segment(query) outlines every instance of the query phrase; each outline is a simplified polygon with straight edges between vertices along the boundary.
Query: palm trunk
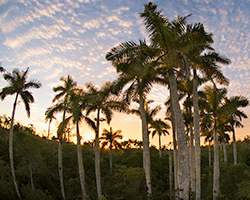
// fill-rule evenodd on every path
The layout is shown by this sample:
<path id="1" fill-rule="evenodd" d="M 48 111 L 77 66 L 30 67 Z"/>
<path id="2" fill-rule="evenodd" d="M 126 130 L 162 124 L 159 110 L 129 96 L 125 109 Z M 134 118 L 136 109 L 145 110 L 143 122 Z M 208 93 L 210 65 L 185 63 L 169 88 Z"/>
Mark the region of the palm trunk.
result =
<path id="1" fill-rule="evenodd" d="M 82 198 L 83 200 L 87 200 L 87 195 L 85 187 L 85 176 L 83 163 L 82 154 L 81 140 L 79 130 L 79 124 L 77 121 L 76 125 L 77 139 L 77 149 L 78 165 L 79 175 L 81 187 L 82 193 Z"/>
<path id="2" fill-rule="evenodd" d="M 209 148 L 208 146 L 209 150 L 208 148 L 209 152 L 209 167 L 211 167 L 211 143 L 209 139 Z"/>
<path id="3" fill-rule="evenodd" d="M 9 152 L 10 164 L 12 176 L 14 185 L 18 198 L 20 199 L 21 197 L 18 186 L 16 179 L 14 168 L 14 164 L 13 149 L 13 136 L 14 122 L 15 112 L 17 103 L 18 95 L 19 95 L 17 92 L 15 99 L 13 107 L 12 115 L 11 120 L 11 125 L 9 133 Z"/>
<path id="4" fill-rule="evenodd" d="M 161 143 L 161 135 L 159 133 L 159 155 L 160 159 L 162 156 Z"/>
<path id="5" fill-rule="evenodd" d="M 111 152 L 109 152 L 110 156 L 110 175 L 112 175 L 112 145 L 109 151 Z"/>
<path id="6" fill-rule="evenodd" d="M 31 185 L 33 192 L 34 190 L 34 185 L 33 176 L 33 172 L 30 162 L 29 163 L 30 177 Z"/>
<path id="7" fill-rule="evenodd" d="M 142 123 L 142 129 L 143 147 L 143 167 L 145 171 L 146 178 L 146 182 L 147 188 L 148 198 L 150 198 L 152 194 L 151 185 L 150 168 L 150 157 L 149 140 L 148 129 L 147 124 L 145 108 L 143 95 L 141 93 L 140 97 L 140 101 L 139 99 L 140 105 L 140 111 Z"/>
<path id="8" fill-rule="evenodd" d="M 196 186 L 195 188 L 196 184 L 196 180 L 195 165 L 195 155 L 194 142 L 194 138 L 192 126 L 190 125 L 190 153 L 190 187 L 192 192 L 195 192 Z"/>
<path id="9" fill-rule="evenodd" d="M 213 192 L 213 200 L 217 200 L 219 195 L 219 178 L 220 174 L 219 163 L 219 147 L 218 142 L 217 125 L 217 114 L 216 109 L 218 105 L 217 90 L 215 83 L 213 81 L 214 87 L 214 94 L 215 102 L 213 114 L 214 116 L 214 169 Z"/>
<path id="10" fill-rule="evenodd" d="M 219 150 L 218 141 L 218 137 L 216 129 L 216 121 L 215 119 L 214 132 L 214 172 L 213 189 L 213 200 L 217 200 L 218 199 L 219 191 L 219 178 L 220 174 L 219 167 Z"/>
<path id="11" fill-rule="evenodd" d="M 64 187 L 63 172 L 62 156 L 63 140 L 62 142 L 63 132 L 61 132 L 65 129 L 63 128 L 61 129 L 63 130 L 60 130 L 58 137 L 59 138 L 58 151 L 58 167 L 60 183 L 61 192 L 63 200 L 66 200 Z M 65 120 L 65 118 L 66 113 L 64 109 L 63 116 L 63 124 Z M 66 104 L 64 101 L 64 105 Z M 64 127 L 64 124 L 63 125 Z"/>
<path id="12" fill-rule="evenodd" d="M 172 151 L 170 148 L 169 153 L 169 185 L 170 195 L 170 199 L 174 199 L 172 198 L 173 192 L 173 187 L 172 182 L 173 184 L 172 176 L 173 178 L 173 174 L 172 167 L 173 169 L 172 164 Z"/>
<path id="13" fill-rule="evenodd" d="M 171 102 L 171 108 L 170 106 L 171 115 L 172 130 L 173 138 L 173 149 L 174 165 L 174 185 L 175 199 L 178 200 L 179 198 L 179 192 L 177 191 L 179 191 L 178 187 L 179 189 L 178 172 L 178 161 L 177 163 L 178 157 L 177 144 L 176 137 L 175 120 L 174 115 L 172 103 L 172 101 L 170 98 Z"/>
<path id="14" fill-rule="evenodd" d="M 60 184 L 61 192 L 63 200 L 65 200 L 66 199 L 64 189 L 63 173 L 62 157 L 62 148 L 63 144 L 62 143 L 62 139 L 59 139 L 58 154 L 58 166 L 59 174 Z"/>
<path id="15" fill-rule="evenodd" d="M 201 159 L 200 140 L 200 133 L 199 118 L 199 114 L 198 95 L 198 79 L 196 72 L 196 69 L 194 69 L 193 91 L 193 92 L 193 98 L 194 116 L 193 122 L 194 124 L 194 129 L 195 147 L 195 170 L 196 176 L 195 174 L 196 180 L 196 200 L 200 200 L 201 198 Z"/>
<path id="16" fill-rule="evenodd" d="M 178 163 L 179 171 L 178 175 L 179 181 L 179 192 L 180 196 L 179 197 L 184 200 L 188 200 L 189 198 L 189 171 L 187 167 L 189 162 L 188 161 L 188 155 L 187 140 L 185 132 L 183 115 L 180 108 L 178 95 L 177 90 L 177 86 L 175 77 L 173 69 L 172 69 L 170 70 L 169 71 L 169 75 L 170 93 L 172 101 L 173 108 L 175 121 L 175 127 L 177 132 L 177 136 L 178 156 Z"/>
<path id="17" fill-rule="evenodd" d="M 237 165 L 237 151 L 236 138 L 234 126 L 232 131 L 233 133 L 233 153 L 234 161 L 234 165 Z"/>
<path id="18" fill-rule="evenodd" d="M 224 161 L 227 165 L 227 158 L 226 145 L 223 137 L 222 143 L 223 147 Z M 224 138 L 224 135 L 223 136 Z"/>
<path id="19" fill-rule="evenodd" d="M 97 112 L 97 125 L 96 129 L 97 127 L 95 138 L 95 145 L 94 149 L 95 153 L 95 168 L 96 182 L 97 190 L 98 200 L 101 200 L 101 181 L 100 164 L 100 156 L 99 139 L 99 132 L 100 116 L 100 109 L 98 109 Z"/>
<path id="20" fill-rule="evenodd" d="M 48 126 L 48 130 L 47 141 L 49 139 L 50 133 L 50 129 L 51 121 L 50 119 Z"/>

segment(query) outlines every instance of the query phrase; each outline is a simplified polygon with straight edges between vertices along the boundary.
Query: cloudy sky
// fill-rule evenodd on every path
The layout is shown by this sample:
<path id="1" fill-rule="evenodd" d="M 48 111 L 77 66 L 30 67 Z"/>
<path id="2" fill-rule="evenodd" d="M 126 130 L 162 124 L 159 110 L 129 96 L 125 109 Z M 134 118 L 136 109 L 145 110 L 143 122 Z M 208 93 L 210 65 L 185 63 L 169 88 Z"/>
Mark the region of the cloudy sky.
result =
<path id="1" fill-rule="evenodd" d="M 31 107 L 31 118 L 28 119 L 21 102 L 17 108 L 16 120 L 24 124 L 33 123 L 39 132 L 45 134 L 47 126 L 44 121 L 44 113 L 47 107 L 51 105 L 51 101 L 54 95 L 52 88 L 60 83 L 60 77 L 71 75 L 78 85 L 83 86 L 89 81 L 100 86 L 105 82 L 116 78 L 115 70 L 105 59 L 106 53 L 113 47 L 122 42 L 147 38 L 147 33 L 138 14 L 144 10 L 144 4 L 149 1 L 135 0 L 0 0 L 0 60 L 3 66 L 8 72 L 16 68 L 24 71 L 29 66 L 30 78 L 39 80 L 42 84 L 42 88 L 38 90 L 32 90 L 36 101 Z M 203 23 L 207 31 L 214 34 L 214 48 L 220 53 L 231 59 L 232 63 L 222 68 L 224 75 L 230 79 L 229 96 L 236 95 L 244 95 L 250 99 L 250 20 L 249 10 L 250 6 L 250 0 L 158 0 L 154 1 L 170 21 L 178 15 L 182 16 L 192 14 L 188 22 L 192 23 L 199 22 Z M 141 139 L 139 117 L 117 114 L 111 124 L 115 130 L 122 129 L 125 138 L 131 137 Z M 157 87 L 150 93 L 149 98 L 155 99 L 156 104 L 161 104 L 166 100 L 168 93 L 165 87 Z M 13 97 L 9 97 L 0 103 L 0 114 L 11 115 Z M 245 129 L 238 130 L 238 137 L 243 138 L 245 134 L 250 135 L 250 120 L 244 120 Z M 91 139 L 95 135 L 83 125 L 83 138 Z M 1 77 L 0 82 L 0 88 L 5 87 L 6 83 Z M 250 108 L 244 110 L 250 118 Z M 166 137 L 165 142 L 170 138 Z"/>

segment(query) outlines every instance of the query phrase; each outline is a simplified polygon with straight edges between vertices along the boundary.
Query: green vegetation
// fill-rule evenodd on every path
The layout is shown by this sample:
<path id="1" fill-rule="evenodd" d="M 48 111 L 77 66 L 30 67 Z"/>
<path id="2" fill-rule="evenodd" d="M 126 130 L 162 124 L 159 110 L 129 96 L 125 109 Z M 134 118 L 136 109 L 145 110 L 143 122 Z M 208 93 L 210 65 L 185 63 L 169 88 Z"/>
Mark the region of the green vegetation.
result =
<path id="1" fill-rule="evenodd" d="M 14 126 L 14 158 L 17 181 L 19 186 L 22 199 L 26 200 L 42 199 L 44 200 L 61 199 L 61 194 L 57 163 L 58 151 L 58 141 L 48 140 L 37 135 L 32 126 L 26 127 L 16 123 Z M 101 161 L 102 187 L 103 197 L 109 200 L 124 199 L 146 199 L 147 195 L 145 181 L 145 177 L 142 165 L 142 149 L 138 148 L 128 148 L 124 147 L 120 150 L 113 149 L 112 153 L 113 159 L 113 174 L 110 176 L 110 167 L 109 163 L 110 155 L 108 149 L 101 149 L 100 155 Z M 227 145 L 228 161 L 228 165 L 221 163 L 220 192 L 220 199 L 249 199 L 250 181 L 250 139 L 246 137 L 244 141 L 237 141 L 239 165 L 233 166 L 233 145 Z M 154 147 L 150 148 L 151 159 L 153 199 L 158 200 L 170 199 L 169 182 L 169 150 L 162 150 L 162 156 L 159 160 L 159 151 Z M 82 194 L 78 172 L 77 147 L 75 144 L 64 141 L 63 155 L 64 177 L 66 199 L 72 200 L 81 199 Z M 16 195 L 9 165 L 8 148 L 8 131 L 2 122 L 0 130 L 0 199 L 18 199 Z M 89 199 L 97 199 L 94 165 L 94 153 L 92 145 L 86 142 L 82 147 L 83 160 L 86 177 L 86 188 Z M 202 199 L 212 199 L 212 173 L 213 169 L 208 165 L 208 146 L 201 147 L 202 195 Z M 220 150 L 220 157 L 224 153 Z"/>

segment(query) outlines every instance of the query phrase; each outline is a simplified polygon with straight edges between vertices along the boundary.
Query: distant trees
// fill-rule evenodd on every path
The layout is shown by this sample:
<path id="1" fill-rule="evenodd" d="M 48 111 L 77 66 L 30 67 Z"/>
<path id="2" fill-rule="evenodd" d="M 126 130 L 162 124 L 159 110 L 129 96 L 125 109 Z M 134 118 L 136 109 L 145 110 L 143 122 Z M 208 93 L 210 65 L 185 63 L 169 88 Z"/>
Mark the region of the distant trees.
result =
<path id="1" fill-rule="evenodd" d="M 112 128 L 111 126 L 110 129 L 111 130 L 103 129 L 102 137 L 99 138 L 103 141 L 102 142 L 101 144 L 103 148 L 107 146 L 108 146 L 109 150 L 110 158 L 110 172 L 111 176 L 113 172 L 112 168 L 113 169 L 112 153 L 112 149 L 114 148 L 117 149 L 121 149 L 122 147 L 121 143 L 120 143 L 116 140 L 121 140 L 123 137 L 121 133 L 122 132 L 121 130 L 113 131 Z"/>

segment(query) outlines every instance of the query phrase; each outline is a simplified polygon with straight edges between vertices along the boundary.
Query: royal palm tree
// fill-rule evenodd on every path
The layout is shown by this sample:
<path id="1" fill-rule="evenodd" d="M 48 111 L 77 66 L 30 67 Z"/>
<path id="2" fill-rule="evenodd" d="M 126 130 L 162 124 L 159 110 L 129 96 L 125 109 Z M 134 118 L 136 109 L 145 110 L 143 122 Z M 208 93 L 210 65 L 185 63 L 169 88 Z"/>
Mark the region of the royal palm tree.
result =
<path id="1" fill-rule="evenodd" d="M 162 67 L 166 74 L 169 81 L 170 92 L 171 100 L 171 105 L 173 109 L 173 118 L 176 123 L 174 124 L 177 134 L 178 157 L 179 167 L 178 177 L 179 179 L 179 198 L 188 199 L 189 197 L 189 174 L 187 166 L 188 165 L 187 146 L 187 140 L 185 135 L 185 131 L 183 118 L 178 99 L 179 99 L 177 91 L 176 74 L 178 71 L 187 77 L 189 76 L 189 66 L 188 53 L 193 49 L 204 43 L 204 41 L 195 36 L 195 31 L 194 33 L 189 31 L 190 27 L 186 22 L 186 20 L 189 15 L 184 17 L 178 17 L 171 22 L 159 11 L 157 10 L 157 6 L 151 2 L 147 3 L 145 6 L 145 10 L 140 15 L 143 19 L 150 36 L 152 43 L 161 50 L 159 56 L 159 58 L 162 63 Z"/>
<path id="2" fill-rule="evenodd" d="M 87 84 L 87 91 L 85 97 L 86 101 L 88 102 L 86 106 L 86 115 L 88 116 L 91 112 L 96 112 L 96 116 L 95 120 L 96 122 L 95 127 L 96 125 L 95 134 L 95 144 L 94 148 L 95 154 L 95 171 L 96 177 L 97 191 L 98 199 L 101 200 L 101 186 L 100 157 L 99 136 L 100 122 L 103 121 L 101 117 L 101 114 L 103 114 L 107 123 L 110 124 L 113 115 L 113 111 L 117 111 L 121 112 L 123 111 L 127 111 L 127 105 L 123 102 L 119 100 L 114 96 L 116 95 L 111 94 L 112 90 L 111 91 L 112 86 L 110 82 L 107 82 L 99 89 L 92 84 Z"/>
<path id="3" fill-rule="evenodd" d="M 158 62 L 153 59 L 157 52 L 153 46 L 146 45 L 146 41 L 140 40 L 138 45 L 136 42 L 130 41 L 121 44 L 113 48 L 107 53 L 106 58 L 107 60 L 112 61 L 112 65 L 116 68 L 117 73 L 119 74 L 118 78 L 115 82 L 116 90 L 120 91 L 127 86 L 129 87 L 124 91 L 125 101 L 130 102 L 131 99 L 139 101 L 140 109 L 140 114 L 142 126 L 143 150 L 143 167 L 145 171 L 146 181 L 148 196 L 150 197 L 152 193 L 151 185 L 150 170 L 150 158 L 149 143 L 148 128 L 147 115 L 145 109 L 145 102 L 146 96 L 149 92 L 152 87 L 153 83 L 161 82 L 162 80 L 157 76 L 158 72 L 154 67 L 156 62 Z"/>
<path id="4" fill-rule="evenodd" d="M 170 129 L 170 126 L 165 122 L 161 119 L 156 119 L 152 121 L 151 121 L 150 125 L 149 130 L 151 130 L 152 135 L 152 139 L 157 133 L 159 137 L 159 156 L 161 159 L 162 153 L 161 148 L 162 150 L 161 140 L 161 136 L 166 136 L 167 133 L 169 135 L 168 129 Z"/>
<path id="5" fill-rule="evenodd" d="M 121 140 L 123 137 L 121 133 L 122 132 L 121 130 L 113 131 L 111 126 L 110 129 L 111 130 L 103 129 L 102 137 L 99 138 L 102 140 L 102 148 L 105 148 L 103 147 L 108 146 L 110 155 L 110 174 L 112 175 L 113 162 L 112 161 L 112 150 L 113 148 L 118 149 L 120 148 L 121 149 L 122 147 L 121 143 L 118 142 L 117 139 Z"/>
<path id="6" fill-rule="evenodd" d="M 15 188 L 18 198 L 22 198 L 21 197 L 16 179 L 14 168 L 13 147 L 13 131 L 14 125 L 13 127 L 14 122 L 15 114 L 18 98 L 20 96 L 25 106 L 25 107 L 28 117 L 30 117 L 30 104 L 34 102 L 34 97 L 33 97 L 31 92 L 27 91 L 32 88 L 36 88 L 37 89 L 41 87 L 41 83 L 35 80 L 27 81 L 28 73 L 29 68 L 26 69 L 28 70 L 20 72 L 18 69 L 14 69 L 12 73 L 5 73 L 4 75 L 4 79 L 8 82 L 8 86 L 4 87 L 0 93 L 0 96 L 1 100 L 4 100 L 6 96 L 15 94 L 15 97 L 11 119 L 11 124 L 9 132 L 9 150 L 10 164 L 12 175 L 13 180 Z"/>
<path id="7" fill-rule="evenodd" d="M 223 115 L 225 115 L 225 116 L 229 113 L 227 107 L 225 106 L 225 102 L 227 91 L 225 88 L 218 89 L 214 83 L 213 87 L 207 86 L 204 89 L 205 96 L 207 104 L 206 107 L 206 115 L 210 115 L 213 121 L 212 121 L 214 144 L 214 170 L 213 191 L 213 198 L 214 200 L 218 199 L 219 191 L 219 179 L 220 175 L 219 162 L 219 150 L 218 141 L 219 143 L 218 133 L 219 117 Z"/>
<path id="8" fill-rule="evenodd" d="M 56 102 L 61 102 L 62 105 L 65 109 L 69 101 L 69 96 L 72 91 L 76 90 L 77 83 L 73 81 L 72 77 L 68 75 L 65 79 L 65 77 L 61 77 L 60 80 L 61 81 L 63 82 L 63 85 L 60 85 L 53 88 L 53 91 L 57 93 L 52 101 L 53 103 Z M 57 138 L 59 139 L 58 148 L 58 167 L 60 183 L 61 192 L 63 200 L 65 200 L 66 199 L 65 194 L 63 177 L 63 173 L 62 156 L 62 148 L 63 136 L 65 128 L 65 123 L 61 123 L 61 125 L 57 132 Z M 46 112 L 45 114 L 47 119 L 50 119 L 54 115 L 53 110 L 52 111 L 50 107 Z M 66 121 L 65 120 L 65 116 L 66 112 L 65 110 L 62 110 L 63 114 L 62 122 Z"/>
<path id="9" fill-rule="evenodd" d="M 77 153 L 78 163 L 79 175 L 82 193 L 82 199 L 86 200 L 88 198 L 85 186 L 86 185 L 85 180 L 84 166 L 83 165 L 82 155 L 81 138 L 80 133 L 79 126 L 82 120 L 83 120 L 94 130 L 96 129 L 95 124 L 92 120 L 87 117 L 83 115 L 83 111 L 86 107 L 86 103 L 84 97 L 85 94 L 83 90 L 79 89 L 78 91 L 72 91 L 70 94 L 69 102 L 66 107 L 65 110 L 69 115 L 65 120 L 67 124 L 71 119 L 74 124 L 75 124 L 76 128 L 77 142 Z"/>
<path id="10" fill-rule="evenodd" d="M 231 126 L 231 131 L 233 134 L 233 149 L 234 165 L 237 165 L 237 151 L 236 140 L 235 127 L 243 127 L 243 125 L 241 122 L 243 118 L 247 118 L 247 116 L 243 111 L 239 110 L 239 108 L 243 108 L 249 105 L 249 102 L 247 98 L 243 96 L 234 96 L 230 98 L 226 101 L 232 106 L 229 107 L 232 107 L 232 111 L 230 115 L 229 122 L 230 128 Z"/>
<path id="11" fill-rule="evenodd" d="M 48 141 L 50 134 L 50 130 L 51 124 L 53 119 L 56 119 L 54 115 L 50 116 L 46 115 L 45 119 L 46 123 L 48 121 L 49 122 L 48 126 L 48 130 L 47 139 Z"/>

